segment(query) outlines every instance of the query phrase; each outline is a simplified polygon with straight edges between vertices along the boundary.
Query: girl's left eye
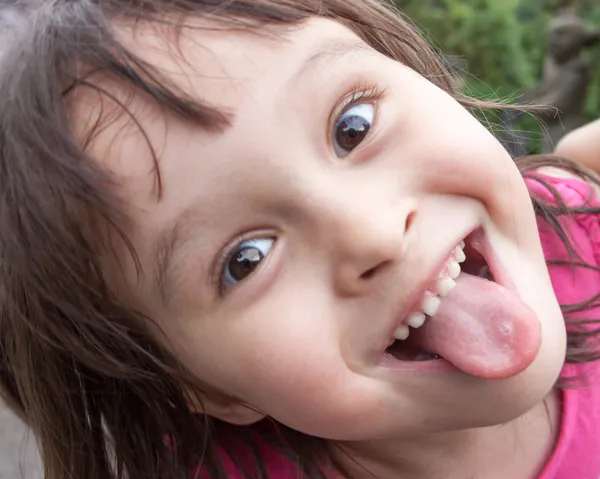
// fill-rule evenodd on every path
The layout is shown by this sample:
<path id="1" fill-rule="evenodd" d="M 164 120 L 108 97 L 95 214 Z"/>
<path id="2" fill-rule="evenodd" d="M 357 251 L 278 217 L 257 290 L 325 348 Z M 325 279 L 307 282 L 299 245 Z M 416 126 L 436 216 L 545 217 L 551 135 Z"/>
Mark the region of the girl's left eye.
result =
<path id="1" fill-rule="evenodd" d="M 375 106 L 371 103 L 361 103 L 350 108 L 341 114 L 334 127 L 333 136 L 333 145 L 336 155 L 341 158 L 345 157 L 361 143 L 367 135 L 373 122 Z"/>
<path id="2" fill-rule="evenodd" d="M 273 238 L 258 238 L 244 241 L 239 244 L 231 254 L 227 257 L 221 273 L 220 288 L 224 291 L 240 282 L 249 276 L 259 265 L 265 256 L 267 256 L 275 241 Z"/>

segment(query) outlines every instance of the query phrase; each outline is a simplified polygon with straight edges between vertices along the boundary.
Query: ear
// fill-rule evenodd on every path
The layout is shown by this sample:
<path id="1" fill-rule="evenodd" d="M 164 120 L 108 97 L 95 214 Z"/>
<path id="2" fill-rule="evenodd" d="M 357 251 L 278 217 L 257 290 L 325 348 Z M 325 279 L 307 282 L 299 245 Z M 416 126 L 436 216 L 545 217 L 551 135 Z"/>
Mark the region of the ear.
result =
<path id="1" fill-rule="evenodd" d="M 219 393 L 211 393 L 209 394 L 203 394 L 202 397 L 195 400 L 189 405 L 192 410 L 196 412 L 211 416 L 222 421 L 235 425 L 250 425 L 259 422 L 267 416 L 255 408 L 239 400 L 224 395 Z"/>

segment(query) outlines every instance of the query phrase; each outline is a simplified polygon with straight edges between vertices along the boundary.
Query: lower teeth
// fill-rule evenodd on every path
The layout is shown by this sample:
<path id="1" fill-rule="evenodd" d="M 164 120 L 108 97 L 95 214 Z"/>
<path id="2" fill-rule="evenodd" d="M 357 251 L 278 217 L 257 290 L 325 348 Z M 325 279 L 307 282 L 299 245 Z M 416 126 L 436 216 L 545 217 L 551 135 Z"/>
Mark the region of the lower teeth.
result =
<path id="1" fill-rule="evenodd" d="M 440 356 L 436 354 L 424 353 L 420 353 L 412 360 L 417 361 L 424 361 L 440 359 Z"/>
<path id="2" fill-rule="evenodd" d="M 386 349 L 386 353 L 401 361 L 426 361 L 440 359 L 439 355 L 426 351 L 414 345 L 409 341 L 401 341 L 397 340 Z"/>

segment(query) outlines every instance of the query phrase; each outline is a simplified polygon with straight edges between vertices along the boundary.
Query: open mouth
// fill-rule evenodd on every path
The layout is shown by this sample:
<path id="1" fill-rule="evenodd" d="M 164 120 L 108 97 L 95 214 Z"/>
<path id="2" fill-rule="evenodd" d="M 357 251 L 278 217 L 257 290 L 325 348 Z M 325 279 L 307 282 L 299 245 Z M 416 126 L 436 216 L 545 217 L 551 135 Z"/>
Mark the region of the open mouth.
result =
<path id="1" fill-rule="evenodd" d="M 466 238 L 464 251 L 466 260 L 461 264 L 461 273 L 479 277 L 494 282 L 496 281 L 490 267 L 482 253 L 480 251 L 481 248 L 477 249 L 479 237 L 483 234 L 478 231 L 470 235 Z"/>
<path id="2" fill-rule="evenodd" d="M 412 330 L 421 328 L 428 320 L 436 314 L 444 297 L 448 295 L 456 285 L 456 279 L 461 275 L 470 275 L 494 282 L 497 282 L 483 253 L 484 249 L 483 242 L 484 234 L 482 230 L 478 229 L 467 236 L 453 251 L 441 270 L 436 280 L 425 293 L 421 309 L 410 314 L 405 323 L 398 328 L 385 351 L 385 355 L 401 361 L 412 361 L 417 362 L 438 360 L 443 358 L 423 347 L 415 336 L 410 334 Z"/>
<path id="3" fill-rule="evenodd" d="M 417 362 L 437 360 L 441 359 L 441 356 L 427 351 L 422 348 L 417 344 L 409 339 L 402 341 L 396 340 L 385 350 L 385 354 L 391 356 L 400 361 L 412 361 Z"/>

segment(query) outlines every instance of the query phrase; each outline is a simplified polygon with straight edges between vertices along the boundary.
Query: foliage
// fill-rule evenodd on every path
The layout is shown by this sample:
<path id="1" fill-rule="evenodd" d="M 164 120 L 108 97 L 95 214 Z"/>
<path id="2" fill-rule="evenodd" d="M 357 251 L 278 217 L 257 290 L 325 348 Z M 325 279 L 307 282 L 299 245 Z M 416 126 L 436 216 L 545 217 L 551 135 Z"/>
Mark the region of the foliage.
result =
<path id="1" fill-rule="evenodd" d="M 578 12 L 590 27 L 600 28 L 600 0 L 396 0 L 398 7 L 445 53 L 462 57 L 466 62 L 469 74 L 467 80 L 469 92 L 479 97 L 508 99 L 515 98 L 536 84 L 540 77 L 546 50 L 546 33 L 548 22 L 559 11 L 566 8 Z M 600 47 L 589 53 L 594 56 L 598 65 L 590 89 L 586 108 L 589 119 L 600 118 Z M 535 122 L 528 121 L 521 127 L 535 130 Z"/>
<path id="2" fill-rule="evenodd" d="M 534 75 L 528 58 L 522 46 L 522 27 L 518 22 L 516 14 L 519 0 L 405 0 L 398 3 L 402 11 L 427 33 L 429 37 L 439 45 L 444 52 L 464 58 L 468 66 L 469 71 L 494 86 L 509 85 L 531 85 L 534 81 Z"/>

